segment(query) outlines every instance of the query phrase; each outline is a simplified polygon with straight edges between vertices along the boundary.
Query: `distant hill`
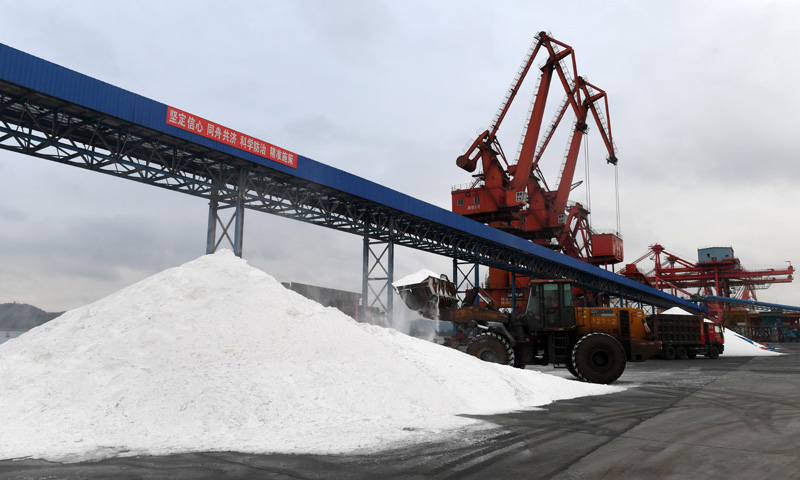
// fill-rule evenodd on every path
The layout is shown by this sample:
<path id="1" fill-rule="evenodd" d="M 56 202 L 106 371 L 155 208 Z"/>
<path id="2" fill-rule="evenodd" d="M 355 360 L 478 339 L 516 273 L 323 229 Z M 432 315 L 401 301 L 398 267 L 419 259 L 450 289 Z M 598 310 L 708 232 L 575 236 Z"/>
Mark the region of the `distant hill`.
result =
<path id="1" fill-rule="evenodd" d="M 61 315 L 64 312 L 46 312 L 38 308 L 31 305 L 15 303 L 0 304 L 0 330 L 29 330 Z"/>

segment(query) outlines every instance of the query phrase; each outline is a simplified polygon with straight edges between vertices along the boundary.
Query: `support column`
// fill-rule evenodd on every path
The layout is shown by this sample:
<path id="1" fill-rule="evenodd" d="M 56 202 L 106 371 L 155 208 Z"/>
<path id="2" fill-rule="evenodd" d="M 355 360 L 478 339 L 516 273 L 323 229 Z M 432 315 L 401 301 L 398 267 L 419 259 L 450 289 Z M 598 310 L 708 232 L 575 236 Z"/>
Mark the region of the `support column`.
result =
<path id="1" fill-rule="evenodd" d="M 512 295 L 511 304 L 511 311 L 513 316 L 517 316 L 516 288 L 516 273 L 511 272 L 511 291 Z"/>
<path id="2" fill-rule="evenodd" d="M 384 312 L 390 323 L 393 311 L 393 291 L 392 287 L 394 262 L 394 237 L 393 220 L 389 220 L 389 238 L 385 240 L 374 240 L 369 237 L 369 231 L 364 232 L 363 245 L 363 258 L 361 310 L 359 314 L 359 321 L 373 323 L 370 311 L 378 310 Z"/>
<path id="3" fill-rule="evenodd" d="M 219 192 L 214 193 L 209 203 L 209 209 L 206 254 L 215 253 L 225 239 L 236 256 L 242 257 L 244 217 L 248 170 L 244 168 L 240 170 L 239 181 L 235 195 L 229 203 L 221 203 Z M 230 216 L 223 220 L 221 213 L 226 210 L 230 212 Z M 217 236 L 217 226 L 222 228 Z M 233 225 L 232 237 L 230 230 Z"/>
<path id="4" fill-rule="evenodd" d="M 368 303 L 369 283 L 369 263 L 370 249 L 369 244 L 370 240 L 367 232 L 365 232 L 363 237 L 362 258 L 362 286 L 361 303 L 358 318 L 359 321 L 367 323 L 369 320 L 368 311 L 369 301 Z"/>
<path id="5" fill-rule="evenodd" d="M 456 294 L 461 296 L 462 300 L 474 287 L 479 287 L 479 266 L 476 245 L 476 254 L 473 261 L 461 261 L 457 258 L 453 258 L 453 283 L 456 288 Z M 454 336 L 458 335 L 461 327 L 454 322 L 452 332 Z M 478 306 L 479 300 L 479 295 L 475 295 L 474 304 Z"/>
<path id="6" fill-rule="evenodd" d="M 247 180 L 249 172 L 248 168 L 241 168 L 239 177 L 238 192 L 235 207 L 234 254 L 239 257 L 242 256 L 245 203 L 245 195 L 247 187 Z"/>
<path id="7" fill-rule="evenodd" d="M 216 250 L 217 244 L 218 244 L 216 236 L 216 228 L 218 217 L 218 206 L 217 193 L 216 191 L 212 193 L 213 194 L 209 203 L 208 222 L 207 241 L 206 254 L 213 254 Z"/>
<path id="8" fill-rule="evenodd" d="M 479 264 L 476 257 L 475 262 L 462 262 L 455 258 L 453 260 L 453 282 L 456 287 L 457 294 L 462 294 L 462 297 L 471 290 L 476 287 L 479 287 Z M 478 298 L 476 295 L 475 302 L 476 306 L 478 303 Z"/>
<path id="9" fill-rule="evenodd" d="M 387 319 L 390 325 L 392 324 L 393 310 L 393 286 L 394 252 L 395 231 L 394 226 L 394 217 L 391 217 L 389 223 L 389 239 L 387 247 L 388 249 L 388 258 L 387 260 L 388 264 L 387 279 L 387 306 L 386 311 Z"/>

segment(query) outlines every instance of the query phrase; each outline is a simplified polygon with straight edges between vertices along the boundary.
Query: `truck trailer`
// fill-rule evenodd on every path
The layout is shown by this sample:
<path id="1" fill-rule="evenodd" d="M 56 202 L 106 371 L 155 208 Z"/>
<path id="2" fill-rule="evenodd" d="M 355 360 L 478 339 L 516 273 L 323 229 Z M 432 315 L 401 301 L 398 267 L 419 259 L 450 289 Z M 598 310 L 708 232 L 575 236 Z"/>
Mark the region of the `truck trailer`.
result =
<path id="1" fill-rule="evenodd" d="M 694 358 L 698 355 L 703 355 L 711 359 L 717 359 L 724 350 L 724 336 L 722 327 L 698 315 L 693 315 L 686 312 L 682 312 L 675 314 L 666 312 L 648 317 L 647 321 L 650 328 L 663 345 L 662 350 L 659 356 L 666 359 L 681 359 Z"/>

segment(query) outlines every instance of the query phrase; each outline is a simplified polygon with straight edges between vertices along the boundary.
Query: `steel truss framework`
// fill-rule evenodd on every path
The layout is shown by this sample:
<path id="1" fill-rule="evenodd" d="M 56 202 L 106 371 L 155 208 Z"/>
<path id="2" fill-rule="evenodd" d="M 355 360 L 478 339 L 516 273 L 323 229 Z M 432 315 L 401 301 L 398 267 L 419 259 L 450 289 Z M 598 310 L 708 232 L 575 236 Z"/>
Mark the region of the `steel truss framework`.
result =
<path id="1" fill-rule="evenodd" d="M 606 292 L 633 302 L 667 308 L 676 305 L 685 305 L 539 256 L 450 227 L 247 161 L 236 156 L 110 116 L 0 80 L 0 148 L 14 152 L 102 173 L 207 199 L 210 205 L 208 251 L 214 251 L 223 239 L 230 241 L 236 253 L 241 254 L 244 209 L 268 213 L 359 235 L 365 238 L 365 250 L 374 242 L 404 246 L 448 257 L 457 261 L 500 268 L 527 276 L 533 275 L 544 278 L 571 278 L 579 287 Z M 372 276 L 385 283 L 383 288 L 370 290 L 378 297 L 390 288 L 393 267 L 389 266 L 385 276 Z M 233 209 L 232 218 L 226 222 L 219 216 L 220 210 Z M 365 260 L 365 284 L 372 271 Z M 390 299 L 385 307 L 391 308 Z"/>
<path id="2" fill-rule="evenodd" d="M 455 284 L 457 293 L 464 294 L 480 284 L 479 269 L 479 264 L 475 261 L 459 261 L 456 257 L 453 260 L 453 283 Z M 476 297 L 476 305 L 479 299 Z"/>
<path id="3" fill-rule="evenodd" d="M 383 311 L 390 318 L 393 312 L 393 293 L 392 289 L 394 261 L 394 241 L 372 240 L 366 233 L 363 238 L 363 261 L 361 309 L 360 319 L 372 322 L 376 314 Z"/>

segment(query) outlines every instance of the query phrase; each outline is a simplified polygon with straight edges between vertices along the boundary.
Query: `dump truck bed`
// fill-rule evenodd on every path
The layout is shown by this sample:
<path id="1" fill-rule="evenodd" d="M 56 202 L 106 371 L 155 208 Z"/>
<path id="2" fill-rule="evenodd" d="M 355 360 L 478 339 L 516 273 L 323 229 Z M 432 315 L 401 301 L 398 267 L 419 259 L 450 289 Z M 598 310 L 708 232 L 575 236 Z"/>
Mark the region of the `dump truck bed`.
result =
<path id="1" fill-rule="evenodd" d="M 664 344 L 681 345 L 699 345 L 704 343 L 704 337 L 702 332 L 703 324 L 703 317 L 692 315 L 664 315 L 658 314 L 648 317 L 647 322 L 651 329 Z"/>

